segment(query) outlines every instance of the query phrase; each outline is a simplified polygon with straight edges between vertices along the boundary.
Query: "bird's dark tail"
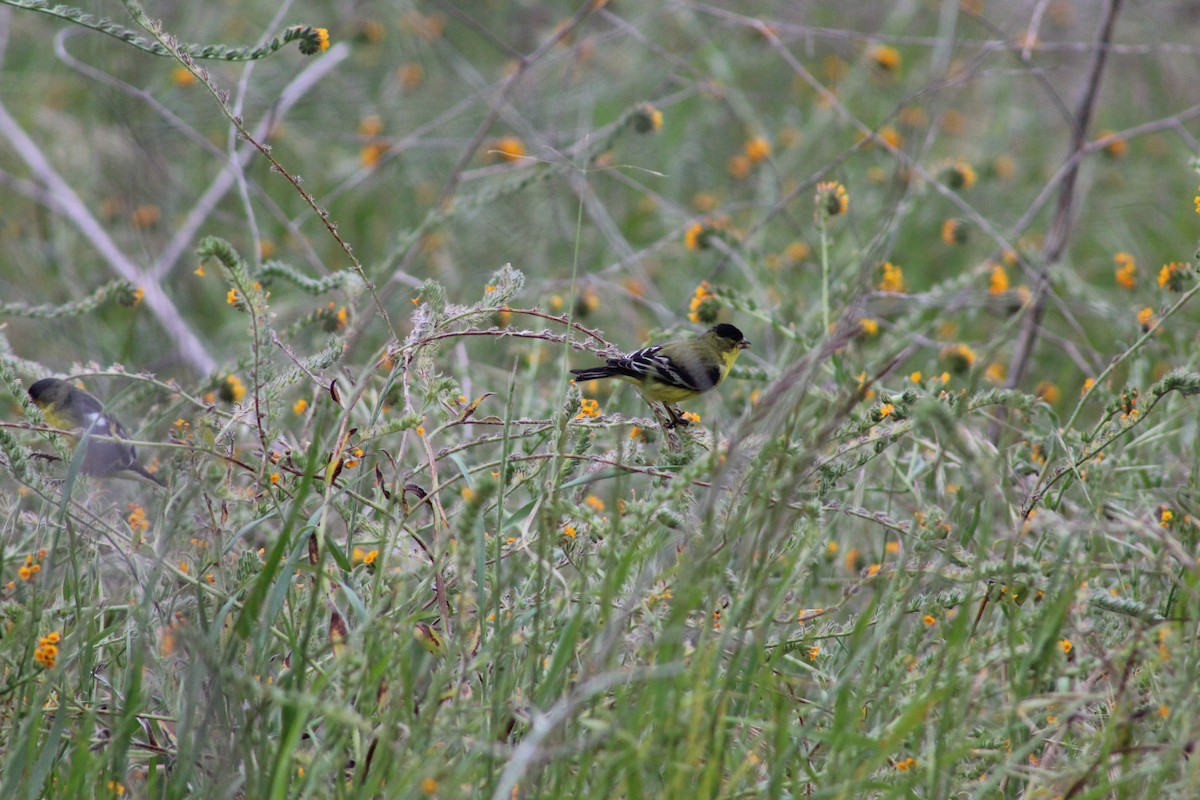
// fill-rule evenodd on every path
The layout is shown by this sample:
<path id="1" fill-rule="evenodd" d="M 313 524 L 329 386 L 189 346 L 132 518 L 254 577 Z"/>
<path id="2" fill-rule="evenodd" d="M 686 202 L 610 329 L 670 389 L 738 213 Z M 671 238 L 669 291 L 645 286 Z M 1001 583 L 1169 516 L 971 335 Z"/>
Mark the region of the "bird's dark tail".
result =
<path id="1" fill-rule="evenodd" d="M 166 482 L 162 479 L 147 470 L 139 464 L 135 462 L 127 468 L 142 477 L 150 480 L 157 484 L 161 487 L 166 488 L 167 486 Z"/>
<path id="2" fill-rule="evenodd" d="M 573 369 L 571 371 L 576 381 L 585 381 L 614 377 L 619 373 L 611 367 L 607 366 L 583 369 Z"/>
<path id="3" fill-rule="evenodd" d="M 635 371 L 617 365 L 610 362 L 608 365 L 592 368 L 571 370 L 575 380 L 580 382 L 613 377 L 631 379 L 638 382 L 643 376 Z"/>

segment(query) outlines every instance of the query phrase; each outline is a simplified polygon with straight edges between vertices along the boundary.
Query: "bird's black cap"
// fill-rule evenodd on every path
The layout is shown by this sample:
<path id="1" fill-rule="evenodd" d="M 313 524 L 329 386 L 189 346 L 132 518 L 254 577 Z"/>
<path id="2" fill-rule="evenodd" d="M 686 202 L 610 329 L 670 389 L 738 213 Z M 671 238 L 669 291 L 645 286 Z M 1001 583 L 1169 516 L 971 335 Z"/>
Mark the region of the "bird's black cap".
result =
<path id="1" fill-rule="evenodd" d="M 44 398 L 60 381 L 50 378 L 45 378 L 37 381 L 29 387 L 28 392 L 32 400 L 36 402 Z"/>
<path id="2" fill-rule="evenodd" d="M 727 323 L 720 323 L 711 328 L 711 332 L 725 339 L 735 342 L 740 342 L 744 340 L 742 332 L 736 327 Z"/>

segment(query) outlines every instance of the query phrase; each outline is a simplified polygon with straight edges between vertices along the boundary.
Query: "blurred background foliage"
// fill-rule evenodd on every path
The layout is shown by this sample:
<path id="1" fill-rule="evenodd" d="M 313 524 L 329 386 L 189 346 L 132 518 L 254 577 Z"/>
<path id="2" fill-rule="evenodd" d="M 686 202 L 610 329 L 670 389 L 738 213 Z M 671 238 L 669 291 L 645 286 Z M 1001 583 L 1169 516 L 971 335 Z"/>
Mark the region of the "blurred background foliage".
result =
<path id="1" fill-rule="evenodd" d="M 987 281 L 988 265 L 1013 245 L 1034 262 L 1054 204 L 1034 201 L 1062 165 L 1099 15 L 1097 3 L 892 3 L 880 8 L 832 3 L 610 4 L 595 11 L 532 61 L 523 62 L 578 10 L 571 3 L 287 3 L 155 3 L 146 10 L 181 41 L 250 47 L 274 24 L 327 26 L 333 49 L 308 59 L 292 47 L 254 64 L 202 62 L 252 130 L 269 119 L 265 143 L 328 212 L 399 320 L 425 277 L 445 284 L 451 299 L 477 295 L 481 280 L 508 261 L 530 278 L 523 302 L 549 308 L 569 301 L 627 348 L 682 321 L 702 279 L 748 292 L 777 321 L 812 337 L 810 301 L 818 284 L 811 199 L 816 179 L 837 179 L 849 188 L 852 210 L 836 232 L 832 256 L 840 304 L 870 287 L 883 260 L 901 265 L 913 299 L 887 309 L 918 314 L 914 322 L 935 341 L 969 341 L 1005 360 L 1005 316 L 1021 298 L 945 306 L 956 278 Z M 205 233 L 223 236 L 249 257 L 280 259 L 315 277 L 350 268 L 349 260 L 297 193 L 258 156 L 249 156 L 242 188 L 235 184 L 203 212 L 190 240 L 163 254 L 236 149 L 246 151 L 203 86 L 178 64 L 39 14 L 8 9 L 1 101 L 120 249 L 165 290 L 221 368 L 229 369 L 242 328 L 219 281 L 195 276 L 194 246 Z M 1077 369 L 1061 390 L 1072 391 L 1104 362 L 1112 334 L 1127 342 L 1138 333 L 1134 312 L 1151 301 L 1157 266 L 1190 255 L 1193 133 L 1185 104 L 1196 78 L 1188 44 L 1161 38 L 1196 21 L 1192 3 L 1160 3 L 1121 15 L 1089 138 L 1114 130 L 1127 137 L 1087 157 L 1067 265 L 1052 275 L 1060 301 L 1050 316 L 1048 341 L 1069 336 Z M 52 211 L 21 159 L 6 147 L 0 153 L 6 189 L 0 255 L 0 289 L 8 302 L 63 304 L 114 277 L 90 237 Z M 60 371 L 79 361 L 115 362 L 194 380 L 156 321 L 141 311 L 109 304 L 97 315 L 48 322 L 11 319 L 6 334 L 14 351 Z M 863 136 L 869 128 L 936 177 L 951 160 L 969 164 L 977 179 L 958 193 L 992 229 L 983 230 L 905 161 Z M 601 154 L 588 149 L 610 124 L 647 101 L 663 112 L 658 135 L 619 134 Z M 278 328 L 326 303 L 279 284 L 270 297 Z M 719 220 L 729 233 L 720 249 L 688 250 L 686 229 L 702 220 Z M 320 59 L 340 59 L 271 120 L 281 95 Z M 1134 254 L 1141 279 L 1132 293 L 1113 285 L 1113 253 Z M 762 364 L 779 354 L 774 337 L 744 324 Z M 1044 348 L 1035 380 L 1058 379 L 1062 348 Z M 771 148 L 759 162 L 747 158 L 747 144 L 760 136 Z M 943 243 L 943 226 L 959 219 L 964 244 Z M 388 334 L 369 325 L 363 347 L 378 348 Z M 459 206 L 442 221 L 422 227 L 433 209 Z M 527 155 L 510 161 L 497 152 L 511 141 Z M 1029 281 L 1009 262 L 1012 290 Z M 89 9 L 120 18 L 117 3 Z M 822 98 L 803 71 L 834 93 Z M 577 258 L 578 292 L 569 298 Z"/>

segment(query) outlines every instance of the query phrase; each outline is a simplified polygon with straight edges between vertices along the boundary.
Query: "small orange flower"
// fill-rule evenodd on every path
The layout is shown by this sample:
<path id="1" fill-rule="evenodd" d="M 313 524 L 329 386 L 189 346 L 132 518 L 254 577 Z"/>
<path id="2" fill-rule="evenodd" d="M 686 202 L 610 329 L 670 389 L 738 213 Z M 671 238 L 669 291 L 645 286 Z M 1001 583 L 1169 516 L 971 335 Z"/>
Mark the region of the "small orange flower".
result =
<path id="1" fill-rule="evenodd" d="M 658 108 L 649 103 L 644 103 L 638 107 L 632 119 L 633 125 L 636 132 L 641 133 L 651 133 L 661 130 L 663 122 L 663 114 Z"/>
<path id="2" fill-rule="evenodd" d="M 507 136 L 494 141 L 491 145 L 491 155 L 502 160 L 511 162 L 520 160 L 526 156 L 527 152 L 523 142 L 518 138 L 514 136 Z"/>
<path id="3" fill-rule="evenodd" d="M 1002 265 L 993 263 L 990 270 L 989 285 L 989 293 L 992 295 L 998 295 L 1007 292 L 1009 288 L 1009 281 L 1007 272 Z"/>
<path id="4" fill-rule="evenodd" d="M 741 155 L 735 155 L 728 160 L 727 167 L 729 173 L 735 180 L 742 180 L 749 176 L 752 168 L 752 162 L 747 156 Z"/>
<path id="5" fill-rule="evenodd" d="M 762 136 L 757 136 L 748 140 L 744 147 L 744 152 L 747 158 L 753 163 L 757 164 L 769 157 L 772 152 L 772 147 L 768 139 Z"/>
<path id="6" fill-rule="evenodd" d="M 172 70 L 171 77 L 173 83 L 178 87 L 185 88 L 194 85 L 197 81 L 196 76 L 184 66 L 177 66 Z"/>
<path id="7" fill-rule="evenodd" d="M 423 83 L 425 76 L 423 68 L 418 64 L 409 62 L 399 67 L 395 73 L 396 79 L 404 90 L 411 91 L 417 88 Z"/>
<path id="8" fill-rule="evenodd" d="M 687 249 L 692 250 L 702 249 L 707 246 L 703 238 L 706 233 L 706 228 L 703 223 L 697 222 L 690 226 L 685 233 L 685 245 Z"/>
<path id="9" fill-rule="evenodd" d="M 904 142 L 903 137 L 895 127 L 890 125 L 884 125 L 878 130 L 876 135 L 887 145 L 891 148 L 898 150 L 903 146 Z"/>
<path id="10" fill-rule="evenodd" d="M 1104 153 L 1108 156 L 1114 159 L 1120 159 L 1126 155 L 1128 148 L 1127 142 L 1122 138 L 1116 138 L 1104 145 Z M 1114 135 L 1114 132 L 1110 130 L 1101 130 L 1098 135 L 1097 141 L 1106 139 Z"/>
<path id="11" fill-rule="evenodd" d="M 364 168 L 374 167 L 379 161 L 390 149 L 390 145 L 386 142 L 372 142 L 363 146 L 360 150 L 360 162 Z"/>
<path id="12" fill-rule="evenodd" d="M 902 63 L 902 56 L 896 48 L 886 45 L 879 44 L 872 47 L 868 53 L 868 57 L 875 68 L 879 71 L 885 73 L 895 73 L 900 70 Z"/>
<path id="13" fill-rule="evenodd" d="M 358 126 L 357 131 L 360 136 L 367 137 L 379 136 L 383 132 L 384 126 L 381 117 L 375 114 L 371 114 L 361 119 Z"/>
<path id="14" fill-rule="evenodd" d="M 882 266 L 882 276 L 878 286 L 880 291 L 892 293 L 904 293 L 906 290 L 902 268 L 889 262 L 884 262 Z"/>
<path id="15" fill-rule="evenodd" d="M 844 185 L 838 182 L 822 182 L 817 185 L 816 192 L 816 203 L 818 212 L 830 217 L 848 214 L 849 201 L 848 193 Z"/>
<path id="16" fill-rule="evenodd" d="M 134 226 L 138 228 L 149 228 L 158 224 L 161 220 L 161 211 L 157 205 L 151 204 L 146 204 L 140 206 L 133 211 L 131 220 Z"/>
<path id="17" fill-rule="evenodd" d="M 855 572 L 861 568 L 862 564 L 862 557 L 860 549 L 856 547 L 852 547 L 847 550 L 844 558 L 845 564 L 847 570 Z"/>
<path id="18" fill-rule="evenodd" d="M 1057 403 L 1061 398 L 1061 391 L 1056 384 L 1048 381 L 1043 381 L 1036 386 L 1035 390 L 1035 394 L 1044 401 L 1052 405 Z"/>
<path id="19" fill-rule="evenodd" d="M 961 220 L 954 218 L 950 218 L 944 221 L 941 231 L 941 238 L 943 242 L 949 245 L 961 245 L 966 243 L 969 238 L 967 229 Z"/>
<path id="20" fill-rule="evenodd" d="M 966 162 L 962 160 L 955 160 L 945 165 L 938 175 L 951 189 L 969 189 L 975 184 L 977 177 L 975 170 Z"/>
<path id="21" fill-rule="evenodd" d="M 945 362 L 949 371 L 955 374 L 961 374 L 967 371 L 974 365 L 976 358 L 974 351 L 968 346 L 964 344 L 956 344 L 944 348 L 940 351 L 939 358 Z"/>
<path id="22" fill-rule="evenodd" d="M 1135 287 L 1136 273 L 1136 265 L 1134 257 L 1130 254 L 1126 252 L 1118 252 L 1112 257 L 1116 266 L 1114 276 L 1118 285 L 1127 290 L 1133 290 Z"/>
<path id="23" fill-rule="evenodd" d="M 225 380 L 219 386 L 217 392 L 220 399 L 227 403 L 241 403 L 246 394 L 246 388 L 242 381 L 235 375 L 228 375 Z"/>
<path id="24" fill-rule="evenodd" d="M 811 247 L 805 242 L 798 240 L 790 243 L 784 250 L 784 257 L 793 264 L 802 262 L 808 259 L 811 254 Z"/>
<path id="25" fill-rule="evenodd" d="M 1178 262 L 1172 262 L 1162 266 L 1158 276 L 1158 284 L 1160 288 L 1164 288 L 1172 292 L 1182 292 L 1192 271 L 1189 265 Z"/>

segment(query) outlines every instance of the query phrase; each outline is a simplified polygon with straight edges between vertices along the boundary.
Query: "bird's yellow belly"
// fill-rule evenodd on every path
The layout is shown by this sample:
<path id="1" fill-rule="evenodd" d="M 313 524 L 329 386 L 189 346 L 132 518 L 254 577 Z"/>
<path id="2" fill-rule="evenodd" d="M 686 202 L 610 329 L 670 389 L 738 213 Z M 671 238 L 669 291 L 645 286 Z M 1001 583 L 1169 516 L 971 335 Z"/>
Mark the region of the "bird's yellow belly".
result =
<path id="1" fill-rule="evenodd" d="M 639 390 L 646 400 L 652 402 L 660 402 L 675 403 L 695 396 L 699 392 L 690 389 L 663 384 L 645 387 L 639 386 Z"/>

